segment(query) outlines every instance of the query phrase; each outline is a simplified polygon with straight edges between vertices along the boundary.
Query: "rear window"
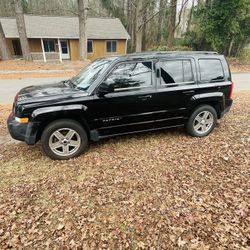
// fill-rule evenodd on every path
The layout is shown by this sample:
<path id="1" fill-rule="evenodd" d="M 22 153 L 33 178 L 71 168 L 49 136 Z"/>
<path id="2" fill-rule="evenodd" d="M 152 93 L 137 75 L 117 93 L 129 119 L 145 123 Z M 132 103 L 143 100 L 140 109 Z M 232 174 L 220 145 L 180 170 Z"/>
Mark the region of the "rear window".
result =
<path id="1" fill-rule="evenodd" d="M 190 82 L 194 81 L 193 76 L 191 62 L 190 60 L 171 60 L 167 61 L 162 61 L 160 64 L 161 80 L 161 84 L 174 84 Z"/>
<path id="2" fill-rule="evenodd" d="M 199 64 L 201 79 L 201 81 L 206 82 L 214 82 L 219 81 L 224 79 L 224 73 L 222 65 L 220 60 L 218 59 L 199 59 Z"/>

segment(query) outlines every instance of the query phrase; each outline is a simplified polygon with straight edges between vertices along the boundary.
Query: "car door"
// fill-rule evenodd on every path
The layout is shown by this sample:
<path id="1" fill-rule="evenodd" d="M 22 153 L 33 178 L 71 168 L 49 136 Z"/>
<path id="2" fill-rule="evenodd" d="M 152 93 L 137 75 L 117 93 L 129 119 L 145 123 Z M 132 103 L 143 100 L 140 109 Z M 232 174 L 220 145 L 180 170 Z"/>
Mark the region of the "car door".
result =
<path id="1" fill-rule="evenodd" d="M 109 73 L 101 84 L 113 84 L 114 88 L 114 92 L 108 93 L 103 96 L 98 95 L 98 87 L 91 103 L 88 105 L 89 113 L 91 113 L 92 121 L 91 127 L 96 129 L 101 137 L 112 135 L 128 133 L 152 129 L 154 125 L 154 120 L 155 102 L 157 101 L 155 79 L 154 61 L 150 60 L 145 60 L 143 61 L 122 62 L 116 65 L 113 70 Z"/>
<path id="2" fill-rule="evenodd" d="M 156 66 L 157 68 L 157 107 L 158 111 L 157 121 L 155 125 L 159 127 L 163 127 L 182 126 L 187 118 L 187 114 L 188 106 L 192 97 L 196 94 L 198 90 L 197 81 L 197 77 L 195 67 L 195 61 L 191 58 L 179 58 L 175 59 L 160 59 Z"/>

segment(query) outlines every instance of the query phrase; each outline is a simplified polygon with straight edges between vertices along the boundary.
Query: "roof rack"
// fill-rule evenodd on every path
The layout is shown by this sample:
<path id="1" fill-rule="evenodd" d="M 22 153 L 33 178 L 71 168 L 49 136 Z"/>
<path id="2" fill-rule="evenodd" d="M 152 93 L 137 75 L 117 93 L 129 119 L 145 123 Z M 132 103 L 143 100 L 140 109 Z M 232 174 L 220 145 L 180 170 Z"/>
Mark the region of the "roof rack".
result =
<path id="1" fill-rule="evenodd" d="M 158 54 L 171 53 L 183 53 L 198 54 L 218 54 L 218 52 L 212 51 L 159 51 L 155 52 Z"/>
<path id="2" fill-rule="evenodd" d="M 132 55 L 141 55 L 156 54 L 154 55 L 169 54 L 177 53 L 180 54 L 214 54 L 214 55 L 218 54 L 218 52 L 212 51 L 146 51 L 144 52 L 134 52 L 129 54 Z"/>

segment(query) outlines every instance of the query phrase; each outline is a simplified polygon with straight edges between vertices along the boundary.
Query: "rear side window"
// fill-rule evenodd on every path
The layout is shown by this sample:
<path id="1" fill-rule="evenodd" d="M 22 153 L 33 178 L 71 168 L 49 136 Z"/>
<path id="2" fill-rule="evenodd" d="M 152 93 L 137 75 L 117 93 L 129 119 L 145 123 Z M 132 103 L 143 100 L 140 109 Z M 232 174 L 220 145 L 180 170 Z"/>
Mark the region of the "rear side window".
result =
<path id="1" fill-rule="evenodd" d="M 201 79 L 202 82 L 214 82 L 219 81 L 224 79 L 224 73 L 222 65 L 220 60 L 218 59 L 199 59 L 199 64 Z"/>
<path id="2" fill-rule="evenodd" d="M 192 68 L 190 60 L 170 60 L 168 61 L 163 61 L 160 63 L 161 83 L 162 84 L 169 84 L 167 85 L 181 83 L 192 82 L 194 81 L 193 76 Z"/>

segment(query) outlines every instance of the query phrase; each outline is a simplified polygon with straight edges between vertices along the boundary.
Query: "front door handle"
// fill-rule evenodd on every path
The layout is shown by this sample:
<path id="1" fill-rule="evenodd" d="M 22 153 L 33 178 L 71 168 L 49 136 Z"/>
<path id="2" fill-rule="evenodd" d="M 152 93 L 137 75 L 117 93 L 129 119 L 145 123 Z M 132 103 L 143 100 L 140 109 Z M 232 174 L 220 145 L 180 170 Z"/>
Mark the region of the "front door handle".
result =
<path id="1" fill-rule="evenodd" d="M 186 90 L 188 91 L 184 91 L 181 93 L 186 94 L 192 94 L 196 92 L 193 90 Z"/>
<path id="2" fill-rule="evenodd" d="M 153 98 L 152 97 L 152 95 L 146 95 L 142 96 L 137 97 L 142 100 L 145 100 Z"/>

